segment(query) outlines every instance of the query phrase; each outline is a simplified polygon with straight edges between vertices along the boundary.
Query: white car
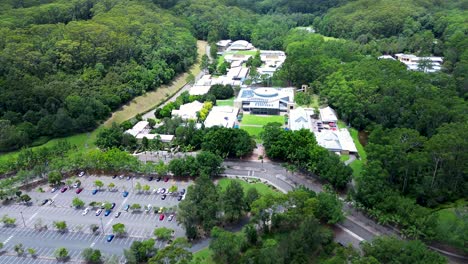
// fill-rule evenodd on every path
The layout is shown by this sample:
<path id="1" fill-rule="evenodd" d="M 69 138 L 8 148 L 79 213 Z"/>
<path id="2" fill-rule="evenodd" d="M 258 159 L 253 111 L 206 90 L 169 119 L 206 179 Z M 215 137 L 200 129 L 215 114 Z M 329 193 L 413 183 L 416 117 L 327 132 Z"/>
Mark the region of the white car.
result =
<path id="1" fill-rule="evenodd" d="M 157 191 L 158 195 L 159 194 L 162 192 L 163 188 L 158 188 Z"/>
<path id="2" fill-rule="evenodd" d="M 174 217 L 174 214 L 172 214 L 168 217 L 168 221 L 172 221 Z"/>
<path id="3" fill-rule="evenodd" d="M 151 211 L 152 207 L 152 205 L 150 204 L 148 204 L 147 209 L 144 211 L 147 213 Z"/>
<path id="4" fill-rule="evenodd" d="M 83 172 L 82 170 L 78 175 L 79 177 L 83 177 L 85 174 L 84 170 Z"/>
<path id="5" fill-rule="evenodd" d="M 163 207 L 160 207 L 158 213 L 160 213 L 160 215 L 163 211 Z"/>
<path id="6" fill-rule="evenodd" d="M 83 216 L 87 214 L 89 212 L 89 208 L 86 208 L 83 212 L 82 214 Z"/>
<path id="7" fill-rule="evenodd" d="M 53 192 L 57 191 L 57 188 L 52 188 L 51 193 L 55 193 Z"/>
<path id="8" fill-rule="evenodd" d="M 102 212 L 103 210 L 102 209 L 98 209 L 96 212 L 96 216 L 99 216 Z"/>

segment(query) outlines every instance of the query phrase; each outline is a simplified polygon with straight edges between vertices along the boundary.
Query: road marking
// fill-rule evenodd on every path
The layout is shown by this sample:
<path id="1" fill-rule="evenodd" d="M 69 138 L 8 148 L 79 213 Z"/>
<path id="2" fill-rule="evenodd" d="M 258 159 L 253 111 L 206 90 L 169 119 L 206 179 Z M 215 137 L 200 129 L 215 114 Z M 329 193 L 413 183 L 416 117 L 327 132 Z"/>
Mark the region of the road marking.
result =
<path id="1" fill-rule="evenodd" d="M 39 213 L 37 212 L 33 214 L 27 221 L 28 222 L 29 222 Z"/>
<path id="2" fill-rule="evenodd" d="M 337 224 L 338 227 L 353 237 L 360 241 L 360 242 L 365 240 L 365 239 L 359 236 L 353 232 L 343 226 L 339 224 Z"/>
<path id="3" fill-rule="evenodd" d="M 90 246 L 92 248 L 93 248 L 96 242 L 92 242 Z"/>
<path id="4" fill-rule="evenodd" d="M 3 243 L 4 244 L 8 243 L 14 236 L 15 235 L 12 235 L 6 239 Z"/>

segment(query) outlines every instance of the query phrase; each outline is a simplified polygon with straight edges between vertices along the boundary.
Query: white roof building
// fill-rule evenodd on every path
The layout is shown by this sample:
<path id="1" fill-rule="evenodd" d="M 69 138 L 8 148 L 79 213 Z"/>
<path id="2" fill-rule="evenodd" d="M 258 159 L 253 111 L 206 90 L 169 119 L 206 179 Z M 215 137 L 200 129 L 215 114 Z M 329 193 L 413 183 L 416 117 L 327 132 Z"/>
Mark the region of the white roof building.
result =
<path id="1" fill-rule="evenodd" d="M 179 106 L 181 107 L 177 110 L 175 109 L 171 111 L 172 116 L 178 116 L 185 120 L 193 119 L 197 119 L 197 112 L 199 112 L 203 107 L 203 103 L 196 101 L 189 103 Z"/>
<path id="2" fill-rule="evenodd" d="M 436 72 L 441 70 L 443 62 L 443 57 L 419 57 L 412 54 L 406 54 L 398 53 L 400 54 L 395 54 L 395 57 L 401 62 L 406 65 L 409 70 L 421 71 L 428 72 Z M 420 63 L 424 61 L 428 62 L 424 70 L 422 67 L 420 67 Z"/>
<path id="3" fill-rule="evenodd" d="M 220 126 L 230 128 L 234 127 L 234 126 L 237 121 L 237 116 L 239 112 L 239 109 L 234 107 L 228 106 L 214 106 L 211 110 L 206 119 L 204 123 L 206 128 L 207 127 Z"/>
<path id="4" fill-rule="evenodd" d="M 238 96 L 234 101 L 234 105 L 239 108 L 246 112 L 250 112 L 251 114 L 255 114 L 276 115 L 294 108 L 294 98 L 295 88 L 283 88 L 261 87 L 256 88 L 245 88 L 241 89 Z"/>
<path id="5" fill-rule="evenodd" d="M 383 56 L 379 56 L 378 59 L 386 59 L 395 60 L 395 58 L 394 58 L 390 55 L 381 55 Z"/>
<path id="6" fill-rule="evenodd" d="M 353 140 L 348 130 L 344 128 L 337 130 L 321 130 L 321 132 L 315 131 L 314 132 L 316 139 L 317 143 L 321 146 L 332 152 L 349 153 L 356 153 L 358 152 Z"/>
<path id="7" fill-rule="evenodd" d="M 150 134 L 149 122 L 145 121 L 139 121 L 139 122 L 135 124 L 133 128 L 126 131 L 125 132 L 125 133 L 130 134 L 136 138 L 137 139 L 142 139 L 145 137 L 148 139 L 154 139 L 158 137 L 159 136 L 162 142 L 170 142 L 173 140 L 174 136 L 172 135 L 168 135 Z"/>
<path id="8" fill-rule="evenodd" d="M 297 108 L 289 111 L 289 117 L 288 121 L 289 125 L 289 129 L 294 131 L 295 130 L 305 129 L 310 130 L 311 128 L 311 117 L 314 113 L 314 110 L 310 108 L 305 108 L 299 107 Z"/>
<path id="9" fill-rule="evenodd" d="M 216 43 L 216 44 L 218 47 L 222 47 L 226 48 L 231 45 L 232 41 L 233 40 L 227 39 L 229 40 L 221 40 Z"/>
<path id="10" fill-rule="evenodd" d="M 320 114 L 320 118 L 322 122 L 335 122 L 335 124 L 338 120 L 338 119 L 334 110 L 328 106 L 327 107 L 319 109 Z"/>
<path id="11" fill-rule="evenodd" d="M 250 50 L 254 49 L 254 46 L 250 43 L 248 41 L 242 40 L 238 40 L 233 42 L 232 42 L 230 46 L 229 46 L 227 50 L 229 51 L 242 50 Z"/>

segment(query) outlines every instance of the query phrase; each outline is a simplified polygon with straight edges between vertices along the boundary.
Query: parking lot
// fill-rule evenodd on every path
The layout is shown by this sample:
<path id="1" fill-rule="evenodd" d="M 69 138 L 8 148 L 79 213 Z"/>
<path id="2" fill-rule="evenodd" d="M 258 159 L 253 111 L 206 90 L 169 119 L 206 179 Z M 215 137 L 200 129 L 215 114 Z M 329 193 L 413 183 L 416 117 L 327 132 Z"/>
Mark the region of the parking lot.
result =
<path id="1" fill-rule="evenodd" d="M 188 187 L 192 182 L 177 182 L 173 180 L 149 181 L 143 178 L 123 178 L 84 176 L 75 179 L 81 180 L 82 193 L 76 194 L 76 188 L 69 189 L 62 193 L 60 189 L 52 193 L 50 187 L 43 185 L 44 192 L 32 191 L 27 193 L 31 198 L 32 205 L 26 205 L 15 203 L 8 205 L 1 205 L 0 216 L 7 215 L 16 219 L 16 227 L 0 227 L 0 242 L 4 243 L 4 249 L 11 253 L 15 244 L 22 243 L 27 248 L 34 248 L 40 256 L 52 256 L 55 249 L 62 246 L 69 250 L 71 258 L 79 258 L 79 255 L 84 248 L 92 247 L 100 250 L 104 255 L 122 255 L 124 249 L 129 247 L 133 241 L 154 238 L 153 232 L 155 228 L 162 227 L 173 229 L 175 237 L 184 236 L 185 232 L 177 222 L 176 207 L 179 202 L 180 196 L 179 191 Z M 107 236 L 112 233 L 112 224 L 121 223 L 125 225 L 126 235 L 122 237 L 116 237 L 110 242 L 106 241 Z M 104 211 L 96 217 L 96 211 L 103 202 L 116 204 L 109 215 L 105 216 Z M 171 195 L 167 194 L 164 200 L 162 198 L 163 194 L 158 194 L 152 191 L 161 188 L 165 188 L 167 193 L 171 186 L 177 186 L 178 191 Z M 65 221 L 67 225 L 67 231 L 62 233 L 55 229 L 53 221 Z M 72 208 L 72 201 L 76 196 L 86 204 L 83 208 L 79 209 Z M 141 186 L 150 185 L 150 192 L 137 192 L 136 187 L 139 181 Z M 102 181 L 104 185 L 97 193 L 93 194 L 95 180 Z M 124 211 L 125 206 L 139 204 L 143 208 L 136 212 L 131 209 Z M 83 215 L 84 210 L 92 202 L 96 202 L 97 207 L 89 210 L 87 214 Z M 99 227 L 97 233 L 92 233 L 90 225 L 95 225 Z M 47 225 L 47 229 L 41 231 L 36 229 L 38 225 Z M 107 187 L 112 182 L 117 190 L 109 191 Z M 165 208 L 163 220 L 159 212 L 161 207 Z M 166 243 L 157 240 L 157 246 L 162 247 Z M 145 206 L 151 205 L 152 210 L 145 212 Z M 46 198 L 50 201 L 44 205 L 41 204 Z M 118 218 L 114 217 L 116 212 L 121 212 Z M 128 191 L 128 196 L 124 197 L 123 191 Z M 173 215 L 173 219 L 169 220 L 169 215 Z"/>

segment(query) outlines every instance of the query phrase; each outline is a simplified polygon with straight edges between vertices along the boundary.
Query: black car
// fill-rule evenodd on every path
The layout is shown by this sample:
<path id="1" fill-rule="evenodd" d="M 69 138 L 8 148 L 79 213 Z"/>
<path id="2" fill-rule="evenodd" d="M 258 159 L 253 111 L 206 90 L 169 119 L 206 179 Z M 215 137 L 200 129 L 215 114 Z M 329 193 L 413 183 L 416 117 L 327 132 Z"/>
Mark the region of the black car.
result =
<path id="1" fill-rule="evenodd" d="M 116 175 L 115 175 L 111 178 L 114 179 L 118 176 Z"/>
<path id="2" fill-rule="evenodd" d="M 178 196 L 177 200 L 180 201 L 182 200 L 183 196 Z"/>
<path id="3" fill-rule="evenodd" d="M 167 194 L 166 196 L 165 194 L 161 196 L 161 200 L 165 200 L 167 196 Z"/>
<path id="4" fill-rule="evenodd" d="M 154 178 L 153 177 L 149 177 L 148 180 L 148 181 L 152 181 Z"/>
<path id="5" fill-rule="evenodd" d="M 185 189 L 182 189 L 180 193 L 182 195 L 184 195 L 186 191 Z"/>
<path id="6" fill-rule="evenodd" d="M 48 203 L 49 201 L 49 199 L 46 199 L 42 201 L 42 205 L 44 205 Z"/>
<path id="7" fill-rule="evenodd" d="M 111 204 L 111 209 L 114 209 L 116 204 L 114 203 Z"/>
<path id="8" fill-rule="evenodd" d="M 162 178 L 160 177 L 159 177 L 155 180 L 158 182 L 160 182 Z"/>

